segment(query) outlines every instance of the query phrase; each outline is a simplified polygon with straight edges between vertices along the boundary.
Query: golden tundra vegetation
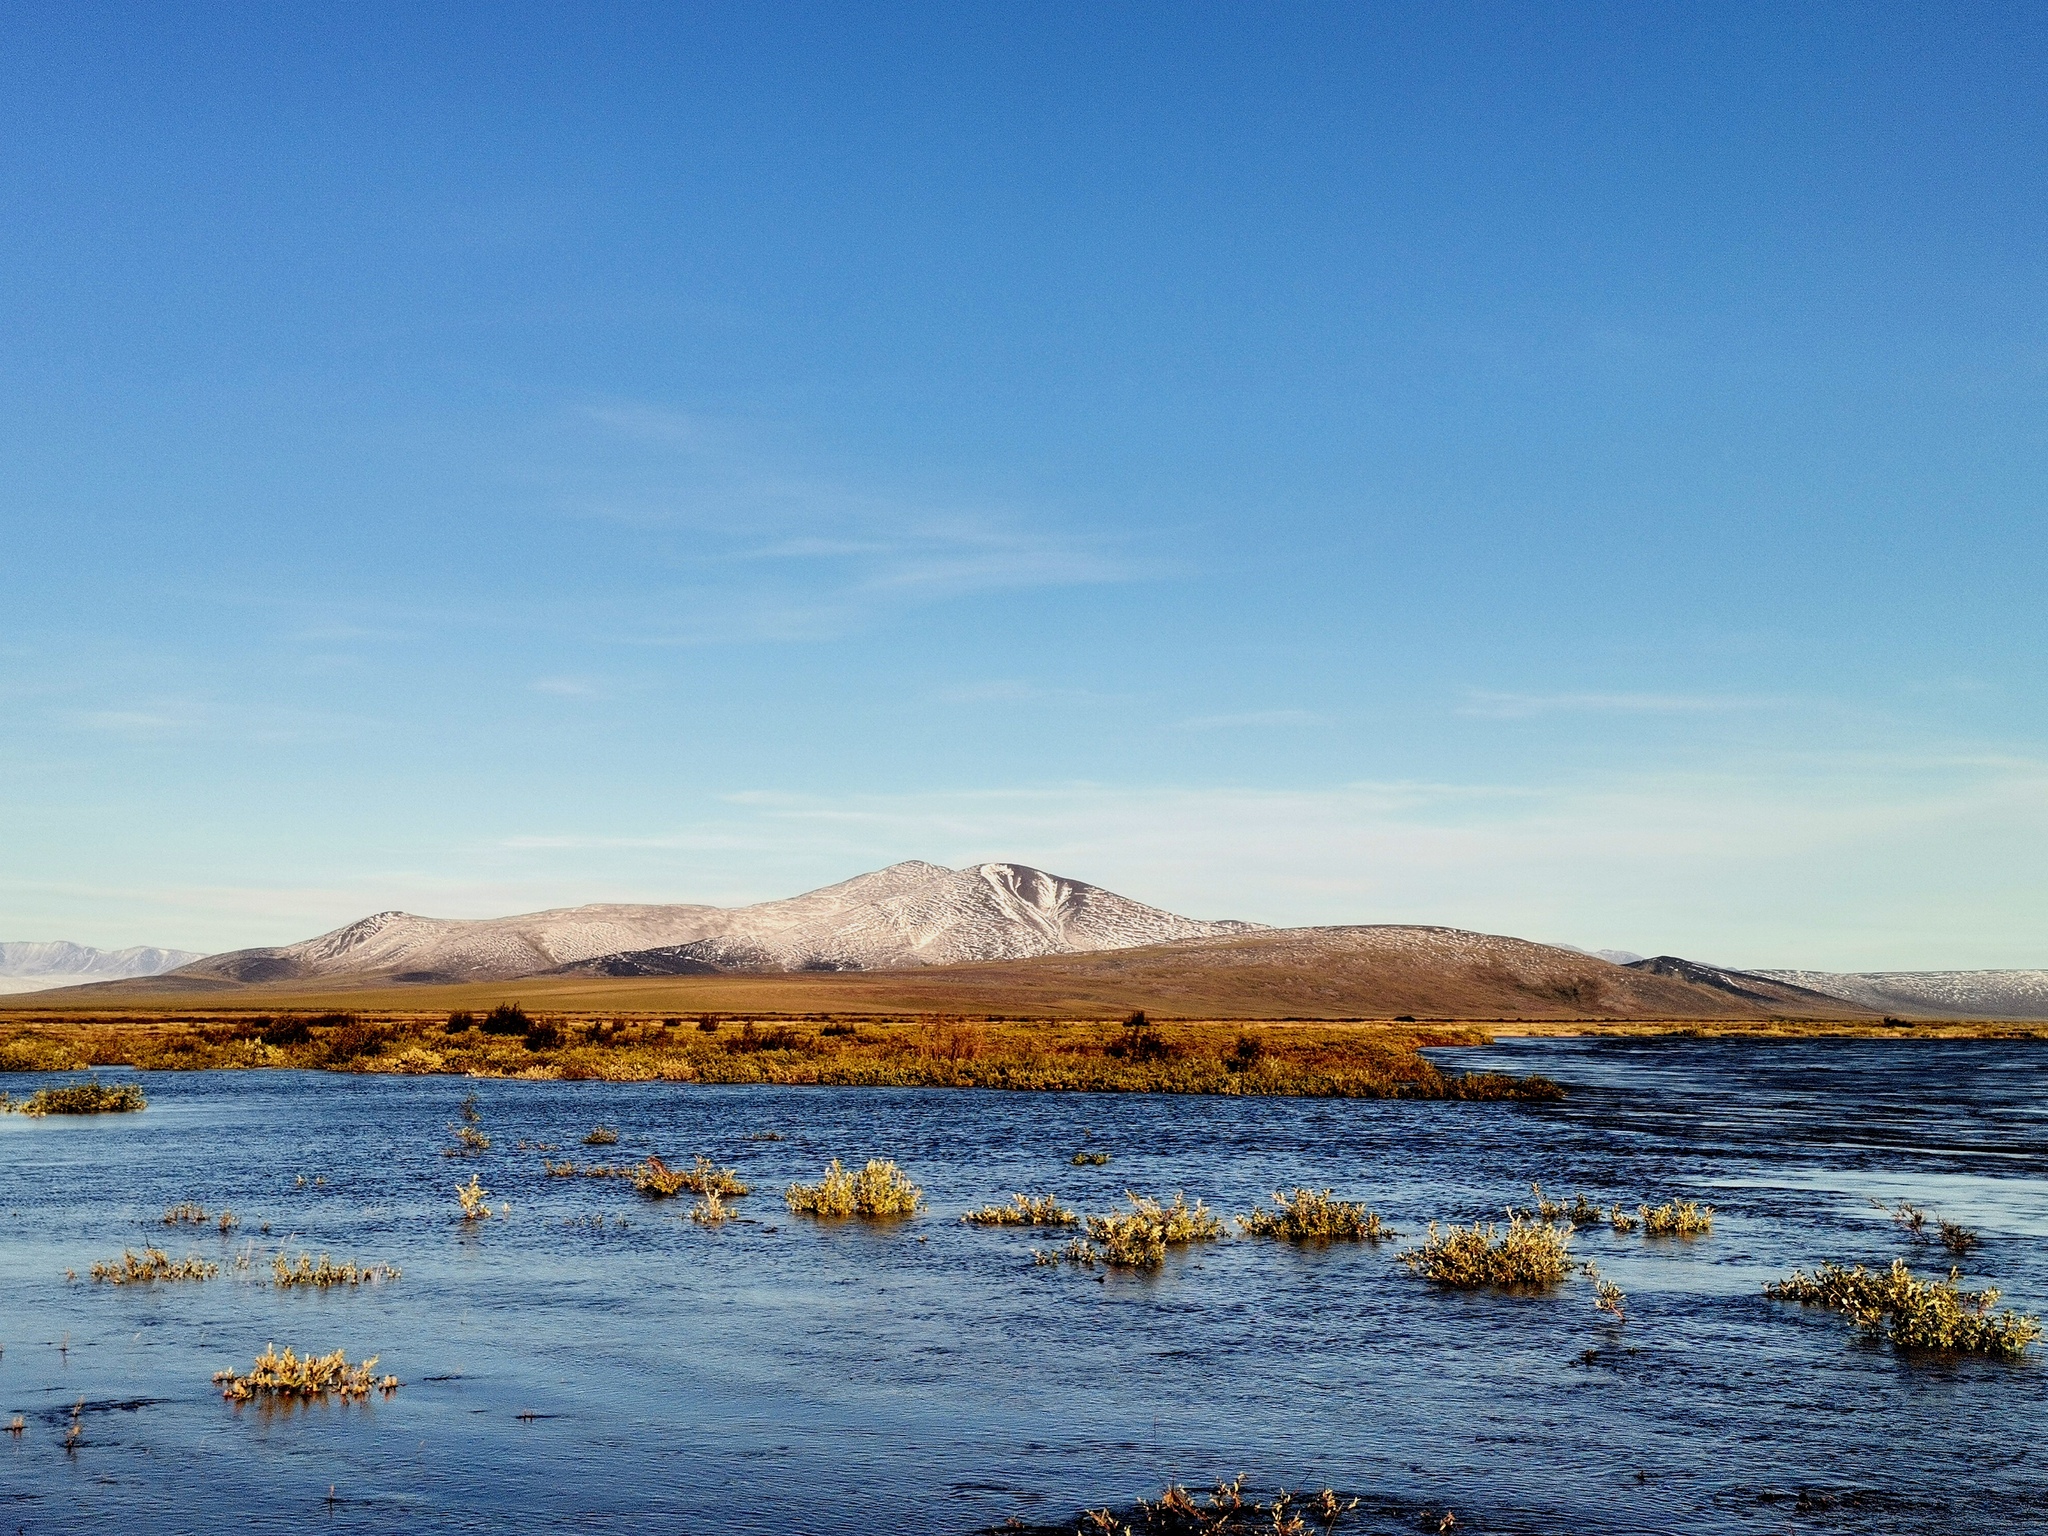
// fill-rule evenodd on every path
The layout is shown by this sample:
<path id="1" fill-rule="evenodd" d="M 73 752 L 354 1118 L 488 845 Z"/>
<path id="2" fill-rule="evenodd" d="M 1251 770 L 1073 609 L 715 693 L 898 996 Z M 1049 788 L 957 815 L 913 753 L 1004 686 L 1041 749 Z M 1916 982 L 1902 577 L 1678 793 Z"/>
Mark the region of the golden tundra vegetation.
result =
<path id="1" fill-rule="evenodd" d="M 1132 1510 L 1088 1509 L 1071 1526 L 1019 1528 L 1028 1533 L 1056 1531 L 1084 1536 L 1204 1536 L 1308 1536 L 1312 1531 L 1328 1532 L 1350 1524 L 1362 1500 L 1342 1497 L 1329 1487 L 1314 1495 L 1291 1493 L 1283 1489 L 1263 1499 L 1246 1491 L 1242 1474 L 1202 1496 L 1191 1494 L 1182 1484 L 1169 1483 L 1157 1501 L 1139 1500 Z M 1422 1528 L 1449 1531 L 1457 1527 L 1449 1512 L 1439 1521 L 1433 1515 Z"/>
<path id="2" fill-rule="evenodd" d="M 223 1388 L 223 1397 L 239 1402 L 259 1397 L 306 1398 L 337 1394 L 345 1398 L 365 1397 L 374 1389 L 389 1395 L 401 1385 L 392 1374 L 378 1380 L 372 1373 L 379 1357 L 372 1356 L 352 1365 L 340 1348 L 324 1356 L 298 1356 L 289 1346 L 280 1354 L 272 1343 L 256 1358 L 252 1370 L 245 1374 L 227 1371 L 216 1372 L 212 1380 Z"/>
<path id="3" fill-rule="evenodd" d="M 95 1077 L 81 1083 L 38 1089 L 20 1104 L 14 1103 L 6 1092 L 0 1092 L 0 1112 L 14 1112 L 32 1117 L 137 1112 L 146 1108 L 147 1101 L 140 1088 L 132 1084 L 104 1085 Z M 5 1056 L 0 1054 L 0 1070 L 8 1070 Z M 12 1068 L 16 1070 L 36 1070 L 32 1068 Z"/>
<path id="4" fill-rule="evenodd" d="M 1423 1047 L 1485 1044 L 1491 1036 L 1477 1027 L 1365 1022 L 1109 1019 L 789 1016 L 773 1018 L 535 1017 L 509 1002 L 481 1016 L 345 1013 L 288 1016 L 242 1014 L 0 1016 L 0 1070 L 59 1071 L 114 1064 L 156 1070 L 272 1067 L 541 1079 L 1105 1091 L 1548 1102 L 1562 1091 L 1542 1078 L 1445 1071 L 1419 1053 Z M 484 1132 L 468 1124 L 454 1129 L 461 1150 L 476 1150 Z"/>
<path id="5" fill-rule="evenodd" d="M 1796 1269 L 1788 1279 L 1766 1286 L 1767 1296 L 1840 1312 L 1866 1337 L 1887 1339 L 1904 1350 L 1983 1354 L 2018 1359 L 2043 1335 L 2039 1319 L 2011 1311 L 1994 1312 L 2001 1293 L 1995 1287 L 1973 1292 L 1960 1288 L 1960 1271 L 1952 1267 L 1946 1279 L 1923 1280 L 1916 1277 L 1902 1259 L 1894 1259 L 1887 1271 L 1873 1272 L 1860 1265 L 1821 1264 L 1811 1277 Z"/>

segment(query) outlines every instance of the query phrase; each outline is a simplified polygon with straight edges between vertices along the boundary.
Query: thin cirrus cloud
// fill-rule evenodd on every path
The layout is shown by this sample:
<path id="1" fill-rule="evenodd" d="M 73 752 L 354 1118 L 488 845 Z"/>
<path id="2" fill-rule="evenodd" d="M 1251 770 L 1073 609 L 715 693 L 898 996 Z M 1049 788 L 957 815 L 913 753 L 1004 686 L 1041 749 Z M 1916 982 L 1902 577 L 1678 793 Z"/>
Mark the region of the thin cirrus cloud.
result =
<path id="1" fill-rule="evenodd" d="M 1514 719 L 1561 713 L 1680 715 L 1763 711 L 1792 707 L 1797 701 L 1782 696 L 1629 692 L 1580 692 L 1541 694 L 1469 690 L 1456 713 L 1483 718 Z"/>

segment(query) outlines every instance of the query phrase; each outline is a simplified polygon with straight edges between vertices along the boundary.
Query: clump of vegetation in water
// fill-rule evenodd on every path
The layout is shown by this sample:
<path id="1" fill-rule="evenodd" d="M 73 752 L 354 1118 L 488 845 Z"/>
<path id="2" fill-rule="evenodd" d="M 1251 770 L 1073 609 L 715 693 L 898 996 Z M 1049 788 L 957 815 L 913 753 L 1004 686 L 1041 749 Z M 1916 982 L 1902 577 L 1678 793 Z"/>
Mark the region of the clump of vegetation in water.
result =
<path id="1" fill-rule="evenodd" d="M 1914 1276 L 1903 1260 L 1894 1260 L 1887 1271 L 1873 1272 L 1860 1265 L 1821 1264 L 1811 1277 L 1796 1269 L 1788 1279 L 1766 1285 L 1765 1295 L 1844 1313 L 1859 1332 L 1873 1338 L 1884 1338 L 1909 1351 L 1982 1354 L 2018 1359 L 2043 1333 L 2038 1318 L 2010 1311 L 1993 1312 L 2001 1293 L 1996 1289 L 1970 1291 L 1959 1288 L 1960 1272 L 1952 1268 L 1946 1279 L 1922 1280 Z"/>
<path id="2" fill-rule="evenodd" d="M 18 1105 L 8 1096 L 0 1093 L 0 1109 L 33 1117 L 136 1112 L 147 1108 L 147 1101 L 140 1087 L 133 1084 L 106 1085 L 91 1077 L 85 1082 L 37 1090 Z"/>
<path id="3" fill-rule="evenodd" d="M 672 1169 L 657 1156 L 651 1155 L 630 1171 L 634 1187 L 643 1194 L 659 1198 L 671 1197 L 685 1190 L 701 1195 L 716 1193 L 723 1197 L 741 1197 L 750 1191 L 734 1169 L 721 1169 L 700 1154 L 690 1169 Z"/>
<path id="4" fill-rule="evenodd" d="M 164 1250 L 147 1246 L 140 1255 L 126 1249 L 120 1259 L 92 1264 L 90 1274 L 93 1280 L 113 1284 L 202 1280 L 213 1278 L 219 1271 L 219 1265 L 193 1256 L 174 1262 Z"/>
<path id="5" fill-rule="evenodd" d="M 1083 1151 L 1075 1153 L 1070 1162 L 1075 1166 L 1105 1166 L 1111 1161 L 1110 1154 L 1098 1151 L 1096 1152 Z"/>
<path id="6" fill-rule="evenodd" d="M 990 1204 L 964 1214 L 961 1221 L 969 1224 L 987 1226 L 1075 1226 L 1081 1220 L 1075 1212 L 1060 1205 L 1053 1194 L 1032 1197 L 1019 1193 L 1013 1195 L 1009 1204 Z"/>
<path id="7" fill-rule="evenodd" d="M 1609 1313 L 1619 1322 L 1627 1322 L 1625 1294 L 1618 1285 L 1602 1276 L 1597 1264 L 1587 1260 L 1582 1267 L 1584 1275 L 1594 1286 L 1596 1308 Z"/>
<path id="8" fill-rule="evenodd" d="M 1302 1536 L 1313 1530 L 1328 1532 L 1350 1527 L 1362 1500 L 1342 1497 L 1329 1487 L 1312 1496 L 1280 1490 L 1263 1497 L 1245 1490 L 1242 1475 L 1203 1495 L 1192 1494 L 1182 1485 L 1170 1483 L 1157 1500 L 1139 1500 L 1131 1509 L 1087 1509 L 1066 1523 L 1054 1526 L 1026 1525 L 1014 1520 L 1001 1529 L 1033 1536 L 1156 1536 Z M 1432 1523 L 1425 1528 L 1451 1530 L 1456 1523 Z"/>
<path id="9" fill-rule="evenodd" d="M 785 1199 L 791 1211 L 825 1217 L 860 1217 L 870 1219 L 906 1217 L 916 1214 L 923 1204 L 923 1192 L 893 1161 L 871 1159 L 859 1174 L 849 1174 L 836 1157 L 828 1164 L 821 1182 L 812 1186 L 794 1182 L 785 1189 Z"/>
<path id="10" fill-rule="evenodd" d="M 1076 1242 L 1049 1253 L 1034 1253 L 1035 1261 L 1041 1263 L 1073 1262 L 1091 1266 L 1098 1263 L 1131 1268 L 1155 1268 L 1163 1263 L 1167 1248 L 1220 1239 L 1224 1234 L 1223 1223 L 1200 1200 L 1190 1207 L 1183 1193 L 1176 1193 L 1171 1206 L 1127 1190 L 1126 1195 L 1133 1210 L 1085 1217 L 1088 1242 Z"/>
<path id="11" fill-rule="evenodd" d="M 583 1139 L 584 1144 L 593 1146 L 616 1145 L 619 1140 L 618 1132 L 614 1129 L 598 1124 Z"/>
<path id="12" fill-rule="evenodd" d="M 1238 1226 L 1249 1235 L 1274 1238 L 1291 1242 L 1376 1241 L 1400 1235 L 1386 1225 L 1381 1215 L 1362 1204 L 1334 1199 L 1331 1189 L 1315 1190 L 1297 1187 L 1289 1194 L 1275 1191 L 1273 1199 L 1278 1209 L 1272 1212 L 1259 1207 L 1236 1219 Z"/>
<path id="13" fill-rule="evenodd" d="M 701 1225 L 720 1226 L 733 1214 L 727 1209 L 719 1192 L 715 1188 L 705 1190 L 702 1200 L 690 1211 L 692 1221 Z"/>
<path id="14" fill-rule="evenodd" d="M 273 1259 L 272 1270 L 276 1285 L 287 1288 L 308 1287 L 323 1289 L 335 1286 L 354 1286 L 398 1279 L 401 1272 L 396 1266 L 385 1264 L 359 1265 L 352 1261 L 336 1266 L 324 1252 L 316 1265 L 309 1254 L 301 1254 L 296 1265 L 290 1264 L 281 1252 Z"/>
<path id="15" fill-rule="evenodd" d="M 456 1194 L 461 1206 L 462 1220 L 467 1223 L 488 1219 L 492 1214 L 489 1203 L 489 1192 L 482 1187 L 478 1176 L 473 1173 L 467 1184 L 456 1186 Z"/>
<path id="16" fill-rule="evenodd" d="M 1639 1206 L 1637 1214 L 1646 1236 L 1668 1236 L 1691 1237 L 1705 1235 L 1711 1232 L 1714 1213 L 1714 1207 L 1690 1201 L 1675 1201 L 1655 1207 Z"/>
<path id="17" fill-rule="evenodd" d="M 1885 1213 L 1916 1242 L 1926 1243 L 1930 1241 L 1926 1228 L 1931 1212 L 1903 1200 L 1894 1208 L 1888 1208 L 1873 1199 L 1872 1204 Z M 1936 1216 L 1935 1222 L 1939 1243 L 1951 1253 L 1959 1257 L 1966 1255 L 1981 1239 L 1974 1229 Z"/>
<path id="18" fill-rule="evenodd" d="M 346 1398 L 366 1397 L 372 1389 L 392 1393 L 401 1385 L 394 1375 L 376 1379 L 372 1373 L 379 1357 L 373 1355 L 352 1366 L 340 1348 L 325 1356 L 297 1356 L 289 1346 L 280 1354 L 272 1343 L 255 1360 L 252 1371 L 244 1375 L 225 1370 L 215 1373 L 212 1380 L 223 1387 L 223 1397 L 239 1402 L 260 1396 L 297 1398 L 320 1397 L 335 1393 Z"/>
<path id="19" fill-rule="evenodd" d="M 1567 1247 L 1574 1233 L 1570 1224 L 1533 1221 L 1515 1213 L 1505 1229 L 1494 1223 L 1474 1223 L 1470 1228 L 1431 1222 L 1421 1246 L 1399 1255 L 1403 1263 L 1429 1281 L 1453 1289 L 1548 1287 L 1565 1280 L 1572 1268 Z"/>

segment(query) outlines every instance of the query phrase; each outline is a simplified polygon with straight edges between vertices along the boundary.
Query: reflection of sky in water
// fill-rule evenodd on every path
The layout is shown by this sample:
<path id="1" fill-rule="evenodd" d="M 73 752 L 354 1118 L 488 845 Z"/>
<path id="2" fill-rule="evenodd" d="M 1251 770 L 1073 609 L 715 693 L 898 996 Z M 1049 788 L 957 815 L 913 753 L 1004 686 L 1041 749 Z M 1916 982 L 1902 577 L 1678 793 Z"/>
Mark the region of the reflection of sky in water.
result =
<path id="1" fill-rule="evenodd" d="M 1455 1062 L 1551 1072 L 1576 1090 L 1563 1108 L 493 1082 L 476 1085 L 494 1147 L 477 1159 L 443 1159 L 465 1082 L 288 1074 L 150 1075 L 151 1112 L 118 1122 L 0 1121 L 0 1417 L 28 1414 L 29 1433 L 0 1443 L 6 1517 L 31 1531 L 146 1519 L 153 1529 L 501 1530 L 956 1531 L 1147 1494 L 1168 1477 L 1339 1484 L 1408 1511 L 1451 1502 L 1468 1529 L 1602 1531 L 1784 1529 L 1800 1489 L 1856 1495 L 1801 1522 L 1828 1531 L 2019 1530 L 2048 1513 L 2026 1459 L 2048 1424 L 2048 1368 L 1973 1361 L 1920 1366 L 1851 1339 L 1836 1319 L 1763 1301 L 1763 1281 L 1826 1257 L 1946 1267 L 1940 1248 L 1916 1247 L 1868 1202 L 1913 1199 L 1983 1230 L 1968 1273 L 2033 1311 L 2048 1308 L 2048 1052 L 2020 1044 L 1513 1041 Z M 1315 1251 L 1238 1240 L 1177 1257 L 1156 1278 L 1034 1269 L 1031 1234 L 963 1229 L 960 1210 L 1020 1189 L 1103 1210 L 1125 1189 L 1190 1192 L 1231 1211 L 1297 1181 L 1372 1200 L 1403 1229 L 1497 1212 L 1535 1180 L 1611 1203 L 1696 1194 L 1721 1206 L 1713 1238 L 1689 1244 L 1586 1230 L 1574 1245 L 1630 1293 L 1631 1323 L 1611 1328 L 1579 1281 L 1554 1298 L 1437 1295 L 1372 1247 Z M 401 1281 L 353 1293 L 277 1293 L 261 1266 L 205 1284 L 115 1289 L 63 1282 L 63 1272 L 147 1242 L 228 1259 L 251 1243 L 402 1265 Z M 269 1343 L 375 1352 L 408 1384 L 394 1399 L 277 1412 L 222 1403 L 207 1378 Z M 548 1179 L 522 1137 L 583 1161 L 709 1152 L 753 1181 L 748 1223 L 709 1233 L 615 1181 Z M 834 1156 L 895 1155 L 927 1188 L 934 1214 L 897 1227 L 825 1226 L 788 1216 L 776 1191 Z M 165 1205 L 233 1205 L 246 1223 L 233 1242 L 156 1224 Z M 460 1231 L 451 1189 L 473 1169 L 513 1216 Z M 620 1148 L 583 1148 L 579 1136 L 598 1120 L 621 1127 Z M 62 1431 L 82 1394 L 85 1444 L 67 1459 Z M 1085 1135 L 1115 1157 L 1102 1169 L 1071 1166 Z"/>

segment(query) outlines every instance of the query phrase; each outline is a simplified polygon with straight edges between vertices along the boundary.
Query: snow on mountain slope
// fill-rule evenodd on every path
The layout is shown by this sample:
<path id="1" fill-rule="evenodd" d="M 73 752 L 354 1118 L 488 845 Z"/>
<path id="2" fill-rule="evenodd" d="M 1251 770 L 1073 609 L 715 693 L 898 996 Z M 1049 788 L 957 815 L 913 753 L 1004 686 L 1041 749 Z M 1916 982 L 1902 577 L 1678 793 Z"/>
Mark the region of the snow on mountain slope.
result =
<path id="1" fill-rule="evenodd" d="M 2048 969 L 1874 973 L 1832 973 L 1802 970 L 1765 970 L 1753 974 L 1848 1000 L 1880 1012 L 1921 1016 L 2029 1019 L 2048 1018 Z"/>
<path id="2" fill-rule="evenodd" d="M 139 946 L 109 952 L 64 941 L 32 942 L 0 942 L 0 993 L 28 992 L 102 981 L 162 974 L 201 958 L 196 952 Z"/>
<path id="3" fill-rule="evenodd" d="M 425 981 L 510 979 L 611 957 L 656 952 L 669 956 L 665 969 L 874 969 L 1079 952 L 1251 931 L 1257 924 L 1201 922 L 1161 911 L 1095 887 L 1015 864 L 985 864 L 958 871 L 913 860 L 796 897 L 738 908 L 605 905 L 475 921 L 424 918 L 400 912 L 381 913 L 300 944 L 213 956 L 177 972 L 188 979 L 250 982 L 317 979 Z"/>

